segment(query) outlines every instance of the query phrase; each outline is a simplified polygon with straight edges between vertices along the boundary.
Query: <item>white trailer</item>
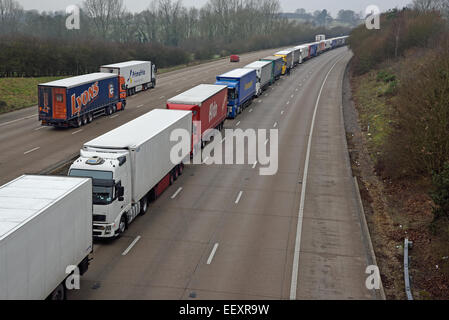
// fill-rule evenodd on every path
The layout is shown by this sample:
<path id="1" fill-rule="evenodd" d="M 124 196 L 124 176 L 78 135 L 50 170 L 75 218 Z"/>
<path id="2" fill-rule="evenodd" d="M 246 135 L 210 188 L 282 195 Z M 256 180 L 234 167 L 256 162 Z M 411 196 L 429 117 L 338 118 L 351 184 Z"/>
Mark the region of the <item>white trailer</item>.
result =
<path id="1" fill-rule="evenodd" d="M 316 35 L 316 42 L 318 42 L 326 40 L 326 36 L 322 34 L 320 35 Z"/>
<path id="2" fill-rule="evenodd" d="M 300 48 L 298 47 L 294 47 L 288 50 L 292 50 L 293 54 L 293 65 L 296 66 L 301 63 L 300 62 L 301 55 Z"/>
<path id="3" fill-rule="evenodd" d="M 69 170 L 69 176 L 93 177 L 93 193 L 94 215 L 93 236 L 101 238 L 110 238 L 120 236 L 131 222 L 140 214 L 146 214 L 149 201 L 156 199 L 182 173 L 184 166 L 183 162 L 190 157 L 191 144 L 188 145 L 188 152 L 181 161 L 173 163 L 171 157 L 171 151 L 178 142 L 170 141 L 170 135 L 177 129 L 192 135 L 192 111 L 156 109 L 85 144 L 80 153 L 80 157 L 73 163 Z"/>
<path id="4" fill-rule="evenodd" d="M 309 46 L 307 45 L 301 45 L 294 48 L 300 51 L 299 63 L 301 64 L 306 60 L 308 59 L 309 55 Z"/>
<path id="5" fill-rule="evenodd" d="M 156 85 L 156 66 L 150 61 L 129 61 L 115 64 L 105 65 L 100 67 L 100 72 L 109 73 L 113 73 L 124 77 L 128 97 L 140 91 L 144 91 L 150 88 L 154 88 Z"/>
<path id="6" fill-rule="evenodd" d="M 271 84 L 275 81 L 274 80 L 272 76 L 273 74 L 273 63 L 270 61 L 256 61 L 242 68 L 247 69 L 256 70 L 257 76 L 256 92 L 256 96 L 260 96 L 263 91 Z"/>
<path id="7" fill-rule="evenodd" d="M 92 179 L 49 176 L 22 176 L 0 187 L 0 300 L 15 300 L 64 299 L 66 291 L 65 281 L 70 272 L 70 266 L 77 267 L 81 275 L 87 270 L 89 262 L 88 256 L 92 251 Z"/>

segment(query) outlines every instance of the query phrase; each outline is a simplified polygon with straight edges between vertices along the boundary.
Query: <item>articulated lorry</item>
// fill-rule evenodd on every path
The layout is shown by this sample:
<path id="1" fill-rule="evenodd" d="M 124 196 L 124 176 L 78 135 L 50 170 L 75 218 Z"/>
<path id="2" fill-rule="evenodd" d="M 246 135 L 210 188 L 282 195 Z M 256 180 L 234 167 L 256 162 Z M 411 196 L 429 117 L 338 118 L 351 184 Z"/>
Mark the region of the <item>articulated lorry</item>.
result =
<path id="1" fill-rule="evenodd" d="M 224 85 L 228 87 L 228 110 L 227 114 L 228 118 L 233 119 L 245 109 L 249 105 L 250 105 L 253 99 L 256 94 L 257 74 L 255 70 L 239 68 L 218 76 L 216 78 L 216 85 Z"/>
<path id="2" fill-rule="evenodd" d="M 80 152 L 80 156 L 72 165 L 69 170 L 69 176 L 82 177 L 89 177 L 93 179 L 93 236 L 97 238 L 108 238 L 119 237 L 139 214 L 144 215 L 147 211 L 149 202 L 154 200 L 183 173 L 184 165 L 184 160 L 190 160 L 190 145 L 186 146 L 189 151 L 185 158 L 175 163 L 171 161 L 171 151 L 178 143 L 170 140 L 171 135 L 175 129 L 183 129 L 191 135 L 192 129 L 192 112 L 186 111 L 156 109 L 105 134 L 89 142 L 85 143 Z"/>
<path id="3" fill-rule="evenodd" d="M 124 78 L 115 74 L 101 73 L 94 73 L 85 75 L 63 79 L 38 85 L 38 113 L 39 119 L 44 126 L 67 127 L 79 127 L 92 122 L 95 117 L 103 115 L 110 115 L 118 111 L 124 110 L 126 103 L 126 95 Z"/>
<path id="4" fill-rule="evenodd" d="M 306 45 L 301 45 L 294 48 L 297 50 L 299 50 L 300 54 L 299 59 L 299 64 L 301 64 L 309 58 L 309 47 Z"/>
<path id="5" fill-rule="evenodd" d="M 49 176 L 28 176 L 24 175 L 0 187 L 0 300 L 41 300 L 45 299 L 62 300 L 66 297 L 66 280 L 70 273 L 77 269 L 77 274 L 82 275 L 87 271 L 89 264 L 89 256 L 93 249 L 92 228 L 92 179 Z"/>
<path id="6" fill-rule="evenodd" d="M 285 75 L 289 70 L 293 68 L 293 51 L 291 50 L 285 50 L 275 53 L 275 56 L 283 57 L 284 63 L 282 70 L 282 74 Z"/>
<path id="7" fill-rule="evenodd" d="M 275 80 L 279 80 L 279 79 L 282 74 L 282 70 L 284 63 L 284 61 L 282 57 L 276 56 L 269 56 L 259 60 L 260 61 L 271 61 L 272 63 L 273 77 Z"/>
<path id="8" fill-rule="evenodd" d="M 155 65 L 150 61 L 130 61 L 126 62 L 118 63 L 114 64 L 106 65 L 100 67 L 100 72 L 111 73 L 124 77 L 125 81 L 125 86 L 128 97 L 137 93 L 137 92 L 144 91 L 150 88 L 155 88 L 156 84 L 156 77 L 157 69 Z"/>
<path id="9" fill-rule="evenodd" d="M 210 139 L 212 133 L 210 129 L 222 129 L 227 116 L 227 107 L 228 87 L 225 85 L 219 85 L 201 84 L 172 98 L 167 101 L 167 109 L 172 110 L 184 110 L 192 112 L 193 127 L 192 142 L 192 154 L 196 154 L 198 149 L 205 146 L 206 142 Z"/>
<path id="10" fill-rule="evenodd" d="M 273 63 L 270 61 L 256 61 L 242 68 L 247 69 L 256 70 L 257 74 L 256 95 L 257 97 L 261 95 L 263 91 L 275 81 L 274 77 L 273 68 Z"/>
<path id="11" fill-rule="evenodd" d="M 301 58 L 301 51 L 299 47 L 294 47 L 290 49 L 293 53 L 293 66 L 295 67 L 302 62 L 300 62 Z"/>

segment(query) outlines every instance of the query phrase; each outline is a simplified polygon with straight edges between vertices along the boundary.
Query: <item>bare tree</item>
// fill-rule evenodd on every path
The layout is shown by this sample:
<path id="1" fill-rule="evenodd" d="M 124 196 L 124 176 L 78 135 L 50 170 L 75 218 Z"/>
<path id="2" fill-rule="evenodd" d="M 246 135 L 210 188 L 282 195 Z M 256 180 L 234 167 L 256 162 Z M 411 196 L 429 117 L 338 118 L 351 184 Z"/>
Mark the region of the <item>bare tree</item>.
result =
<path id="1" fill-rule="evenodd" d="M 3 33 L 13 32 L 13 31 L 17 30 L 18 19 L 22 15 L 23 11 L 22 7 L 20 5 L 17 1 L 13 0 L 0 0 L 0 34 Z"/>
<path id="2" fill-rule="evenodd" d="M 86 13 L 93 21 L 99 35 L 106 37 L 111 33 L 114 20 L 120 20 L 125 13 L 125 8 L 122 0 L 85 0 L 83 4 Z"/>

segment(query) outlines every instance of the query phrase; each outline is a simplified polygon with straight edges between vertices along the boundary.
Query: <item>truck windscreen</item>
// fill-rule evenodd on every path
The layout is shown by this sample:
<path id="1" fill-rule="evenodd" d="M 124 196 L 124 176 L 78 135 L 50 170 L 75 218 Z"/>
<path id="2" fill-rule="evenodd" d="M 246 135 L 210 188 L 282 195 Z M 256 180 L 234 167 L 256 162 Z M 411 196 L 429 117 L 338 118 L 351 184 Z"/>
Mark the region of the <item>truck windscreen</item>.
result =
<path id="1" fill-rule="evenodd" d="M 93 204 L 98 205 L 107 205 L 111 203 L 114 199 L 114 188 L 113 173 L 109 171 L 86 170 L 78 169 L 73 169 L 69 171 L 69 176 L 78 177 L 89 177 L 93 179 Z"/>
<path id="2" fill-rule="evenodd" d="M 228 100 L 233 100 L 237 98 L 236 89 L 234 88 L 229 88 L 228 91 Z"/>

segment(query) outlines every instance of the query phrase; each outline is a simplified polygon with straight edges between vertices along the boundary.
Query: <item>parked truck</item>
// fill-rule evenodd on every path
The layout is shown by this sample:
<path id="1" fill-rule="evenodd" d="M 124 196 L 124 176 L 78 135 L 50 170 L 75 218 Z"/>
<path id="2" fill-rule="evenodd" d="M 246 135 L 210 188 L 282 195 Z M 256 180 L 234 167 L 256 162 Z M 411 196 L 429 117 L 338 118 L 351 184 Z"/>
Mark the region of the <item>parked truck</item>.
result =
<path id="1" fill-rule="evenodd" d="M 239 114 L 249 105 L 250 105 L 256 93 L 257 75 L 256 71 L 254 70 L 239 68 L 218 76 L 216 78 L 216 85 L 224 85 L 228 87 L 228 113 L 227 111 L 228 118 L 234 119 Z"/>
<path id="2" fill-rule="evenodd" d="M 89 256 L 93 249 L 92 232 L 92 179 L 49 176 L 40 176 L 24 175 L 0 187 L 0 300 L 40 300 L 47 299 L 61 300 L 66 298 L 66 279 L 72 271 L 78 269 L 80 276 L 87 271 L 89 263 Z"/>
<path id="3" fill-rule="evenodd" d="M 213 132 L 208 129 L 216 129 L 221 130 L 227 117 L 227 109 L 228 87 L 225 85 L 219 85 L 201 84 L 172 98 L 167 101 L 167 109 L 174 110 L 184 110 L 192 112 L 192 126 L 193 130 L 192 139 L 192 155 L 196 153 L 198 149 L 204 147 L 206 143 L 210 138 Z"/>
<path id="4" fill-rule="evenodd" d="M 316 43 L 310 43 L 308 44 L 309 48 L 309 58 L 311 58 L 316 57 L 319 53 L 318 43 L 314 42 Z"/>
<path id="5" fill-rule="evenodd" d="M 111 73 L 124 77 L 127 96 L 135 95 L 137 92 L 144 91 L 150 88 L 155 88 L 156 84 L 156 77 L 157 69 L 155 65 L 150 61 L 129 61 L 115 64 L 105 65 L 100 67 L 100 72 Z"/>
<path id="6" fill-rule="evenodd" d="M 325 40 L 326 40 L 326 36 L 322 34 L 320 35 L 316 35 L 316 40 L 314 41 L 319 42 Z"/>
<path id="7" fill-rule="evenodd" d="M 306 45 L 301 45 L 294 48 L 298 50 L 299 50 L 300 54 L 299 59 L 299 63 L 301 64 L 306 60 L 309 58 L 309 47 Z"/>
<path id="8" fill-rule="evenodd" d="M 272 62 L 273 72 L 273 78 L 276 80 L 278 80 L 282 74 L 282 68 L 284 64 L 284 61 L 282 57 L 276 56 L 269 56 L 259 60 L 262 61 L 270 61 Z"/>
<path id="9" fill-rule="evenodd" d="M 124 85 L 124 78 L 115 74 L 99 73 L 95 73 L 63 79 L 38 85 L 38 116 L 43 126 L 68 127 L 79 127 L 92 122 L 95 117 L 102 115 L 110 115 L 115 112 L 124 110 L 126 103 L 126 93 Z"/>
<path id="10" fill-rule="evenodd" d="M 283 57 L 284 63 L 282 70 L 282 74 L 285 75 L 292 67 L 293 69 L 293 51 L 289 50 L 285 50 L 275 53 L 275 56 Z"/>
<path id="11" fill-rule="evenodd" d="M 256 61 L 242 68 L 247 69 L 255 70 L 257 74 L 256 95 L 257 97 L 261 95 L 264 90 L 273 83 L 274 83 L 273 64 L 271 61 Z"/>
<path id="12" fill-rule="evenodd" d="M 299 64 L 300 64 L 301 55 L 301 51 L 299 47 L 294 47 L 290 49 L 293 53 L 293 67 L 295 67 Z"/>
<path id="13" fill-rule="evenodd" d="M 97 238 L 108 238 L 119 237 L 139 214 L 144 215 L 147 211 L 149 201 L 153 201 L 182 174 L 184 167 L 184 159 L 174 164 L 171 160 L 171 150 L 177 143 L 170 140 L 170 136 L 175 129 L 182 129 L 192 134 L 192 112 L 188 111 L 156 109 L 89 142 L 85 143 L 80 152 L 80 156 L 72 165 L 69 170 L 69 176 L 82 177 L 89 177 L 93 179 L 93 236 Z M 189 152 L 185 159 L 191 158 Z"/>

